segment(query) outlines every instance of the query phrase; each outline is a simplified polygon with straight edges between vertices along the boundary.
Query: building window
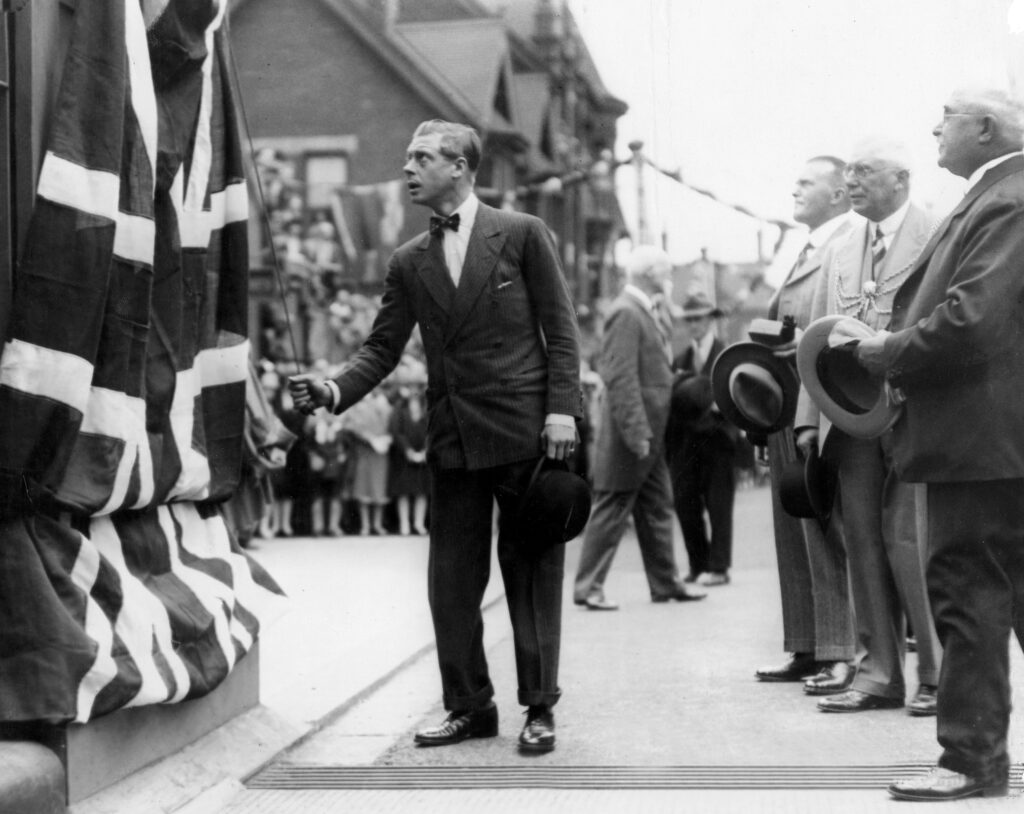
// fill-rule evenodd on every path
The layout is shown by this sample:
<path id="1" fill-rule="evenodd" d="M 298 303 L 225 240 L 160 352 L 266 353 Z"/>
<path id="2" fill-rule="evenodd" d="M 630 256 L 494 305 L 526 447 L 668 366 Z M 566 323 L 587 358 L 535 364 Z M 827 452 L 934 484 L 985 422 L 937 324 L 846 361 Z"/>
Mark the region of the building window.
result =
<path id="1" fill-rule="evenodd" d="M 336 154 L 334 155 L 307 155 L 305 159 L 306 205 L 309 210 L 325 209 L 330 207 L 332 193 L 348 183 L 348 156 Z"/>

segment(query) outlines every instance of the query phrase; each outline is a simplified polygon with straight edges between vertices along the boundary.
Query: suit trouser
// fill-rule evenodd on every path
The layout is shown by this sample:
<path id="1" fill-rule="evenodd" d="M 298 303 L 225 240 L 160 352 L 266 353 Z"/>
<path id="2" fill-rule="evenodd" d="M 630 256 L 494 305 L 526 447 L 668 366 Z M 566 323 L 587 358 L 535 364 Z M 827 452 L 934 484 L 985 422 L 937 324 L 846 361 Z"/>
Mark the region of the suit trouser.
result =
<path id="1" fill-rule="evenodd" d="M 918 679 L 921 684 L 937 685 L 941 653 L 933 622 L 924 579 L 925 516 L 921 485 L 899 481 L 891 465 L 887 440 L 845 437 L 840 438 L 839 461 L 838 517 L 833 512 L 833 522 L 841 522 L 846 545 L 860 655 L 852 687 L 873 695 L 904 700 L 906 689 L 903 671 L 906 643 L 906 618 L 910 621 L 917 640 Z"/>
<path id="2" fill-rule="evenodd" d="M 943 767 L 981 779 L 1004 779 L 1008 768 L 1007 735 L 1011 705 L 1009 638 L 1012 627 L 1018 627 L 1024 610 L 1024 479 L 927 484 L 929 538 L 927 580 L 938 635 L 944 649 L 938 695 L 937 736 L 944 751 L 938 763 Z"/>
<path id="3" fill-rule="evenodd" d="M 787 513 L 781 504 L 780 489 L 784 467 L 797 459 L 793 430 L 788 427 L 768 437 L 768 448 L 774 530 L 782 603 L 784 650 L 795 653 L 810 653 L 819 661 L 851 661 L 855 655 L 856 639 L 850 596 L 846 552 L 839 523 L 831 522 L 825 532 L 816 519 L 797 518 Z"/>
<path id="4" fill-rule="evenodd" d="M 705 433 L 684 433 L 681 449 L 672 450 L 670 464 L 671 481 L 675 510 L 679 520 L 688 556 L 690 573 L 694 575 L 707 572 L 727 572 L 731 566 L 733 513 L 735 488 L 734 445 L 721 430 Z M 709 537 L 704 517 L 705 510 L 710 531 Z"/>
<path id="5" fill-rule="evenodd" d="M 428 595 L 435 634 L 445 708 L 451 712 L 485 708 L 494 694 L 484 650 L 481 606 L 490 575 L 493 503 L 497 498 L 501 516 L 498 539 L 498 557 L 511 619 L 518 684 L 518 700 L 522 705 L 554 704 L 560 696 L 558 680 L 565 545 L 557 544 L 538 549 L 526 543 L 506 519 L 512 516 L 519 493 L 527 485 L 535 460 L 481 470 L 431 468 L 431 508 Z"/>
<path id="6" fill-rule="evenodd" d="M 672 595 L 677 587 L 678 572 L 673 549 L 674 522 L 670 481 L 663 453 L 659 452 L 652 468 L 636 491 L 596 491 L 591 514 L 585 534 L 574 586 L 574 599 L 581 602 L 592 592 L 603 587 L 619 544 L 627 526 L 628 518 L 633 517 L 644 567 L 652 597 Z"/>

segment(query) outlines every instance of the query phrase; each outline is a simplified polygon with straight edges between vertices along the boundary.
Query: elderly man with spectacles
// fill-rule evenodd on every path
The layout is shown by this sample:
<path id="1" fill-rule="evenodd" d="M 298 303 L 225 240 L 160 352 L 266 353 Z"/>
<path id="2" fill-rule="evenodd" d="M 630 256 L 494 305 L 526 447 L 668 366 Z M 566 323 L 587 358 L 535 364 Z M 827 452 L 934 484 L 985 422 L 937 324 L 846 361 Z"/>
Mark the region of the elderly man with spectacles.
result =
<path id="1" fill-rule="evenodd" d="M 1024 105 L 1002 88 L 981 88 L 953 92 L 933 133 L 938 140 L 938 165 L 967 180 L 967 194 L 936 230 L 895 296 L 890 332 L 858 343 L 855 358 L 870 372 L 883 377 L 905 396 L 902 415 L 892 429 L 893 458 L 902 478 L 927 485 L 928 540 L 927 585 L 945 660 L 939 685 L 937 735 L 943 751 L 937 766 L 925 776 L 898 780 L 888 790 L 898 799 L 928 801 L 1006 795 L 1009 765 L 1007 742 L 1011 704 L 1008 644 L 1012 627 L 1020 640 L 1024 600 L 1024 413 L 1019 402 L 1024 385 L 1024 276 L 1021 265 L 1024 249 Z"/>
<path id="2" fill-rule="evenodd" d="M 922 554 L 923 514 L 916 486 L 900 480 L 893 466 L 891 438 L 857 439 L 830 425 L 802 388 L 795 421 L 797 445 L 808 451 L 817 442 L 822 454 L 834 458 L 838 471 L 838 489 L 832 522 L 840 522 L 846 546 L 859 653 L 852 683 L 847 691 L 819 699 L 820 711 L 838 713 L 904 707 L 907 693 L 904 675 L 907 620 L 918 639 L 918 689 L 909 702 L 910 715 L 934 715 L 941 655 L 926 594 Z M 910 162 L 903 145 L 876 137 L 857 144 L 843 173 L 852 209 L 864 218 L 840 241 L 835 241 L 826 254 L 811 310 L 811 320 L 834 313 L 852 317 L 877 330 L 889 327 L 894 297 L 932 231 L 930 218 L 909 200 Z M 819 695 L 829 690 L 826 676 L 820 683 L 812 677 L 804 686 L 809 695 Z"/>

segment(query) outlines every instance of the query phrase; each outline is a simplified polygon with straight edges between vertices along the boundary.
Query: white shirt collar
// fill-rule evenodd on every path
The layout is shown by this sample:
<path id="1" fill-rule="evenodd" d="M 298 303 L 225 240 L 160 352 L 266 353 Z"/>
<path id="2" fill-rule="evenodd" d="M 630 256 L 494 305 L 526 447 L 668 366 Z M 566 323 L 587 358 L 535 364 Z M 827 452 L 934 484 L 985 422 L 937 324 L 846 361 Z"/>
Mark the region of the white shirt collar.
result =
<path id="1" fill-rule="evenodd" d="M 809 232 L 808 241 L 815 249 L 819 248 L 826 243 L 840 226 L 849 220 L 849 213 L 846 212 L 832 218 Z"/>
<path id="2" fill-rule="evenodd" d="M 899 229 L 903 222 L 909 209 L 910 203 L 909 199 L 893 213 L 879 222 L 869 221 L 869 227 L 872 238 L 875 233 L 876 227 L 880 227 L 884 238 L 888 240 Z"/>
<path id="3" fill-rule="evenodd" d="M 628 294 L 640 302 L 648 312 L 653 313 L 653 304 L 649 295 L 639 288 L 631 283 L 626 283 L 623 288 L 623 292 Z"/>
<path id="4" fill-rule="evenodd" d="M 975 170 L 968 179 L 967 187 L 967 191 L 974 187 L 981 179 L 987 171 L 1006 161 L 1018 156 L 1024 155 L 1021 151 L 1014 151 L 998 157 L 987 162 Z"/>

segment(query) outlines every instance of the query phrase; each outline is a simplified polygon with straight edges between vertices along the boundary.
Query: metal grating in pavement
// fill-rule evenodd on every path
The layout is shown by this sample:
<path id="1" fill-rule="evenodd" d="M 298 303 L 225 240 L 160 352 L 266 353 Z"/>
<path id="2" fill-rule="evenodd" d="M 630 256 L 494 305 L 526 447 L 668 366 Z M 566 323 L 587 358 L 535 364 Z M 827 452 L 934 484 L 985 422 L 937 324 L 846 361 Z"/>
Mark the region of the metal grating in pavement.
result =
<path id="1" fill-rule="evenodd" d="M 883 789 L 895 779 L 925 773 L 932 764 L 918 763 L 866 766 L 593 766 L 509 767 L 477 766 L 447 767 L 339 766 L 278 763 L 265 768 L 246 782 L 248 789 L 315 789 L 328 790 L 351 789 L 623 789 L 726 789 Z M 1022 789 L 1021 765 L 1011 769 L 1011 788 Z"/>

